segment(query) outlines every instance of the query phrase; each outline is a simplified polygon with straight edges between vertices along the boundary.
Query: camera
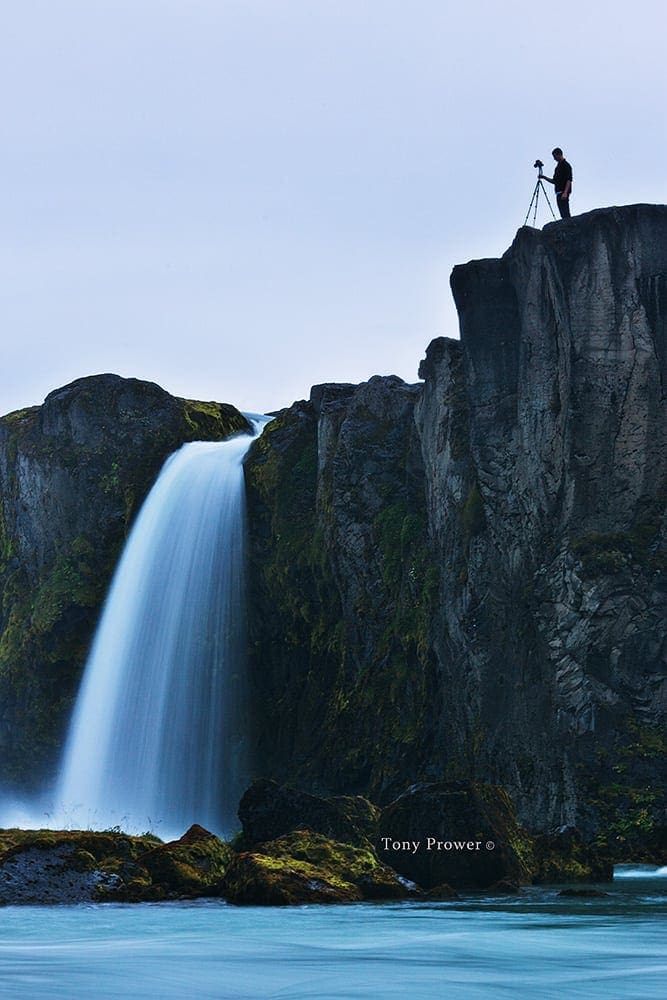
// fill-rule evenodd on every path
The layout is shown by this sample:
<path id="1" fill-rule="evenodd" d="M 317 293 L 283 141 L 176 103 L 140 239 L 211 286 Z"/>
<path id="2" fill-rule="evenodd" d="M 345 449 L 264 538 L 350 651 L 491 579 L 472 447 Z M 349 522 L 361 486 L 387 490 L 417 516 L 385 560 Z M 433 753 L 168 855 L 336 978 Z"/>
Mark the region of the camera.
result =
<path id="1" fill-rule="evenodd" d="M 535 164 L 534 162 L 534 167 L 540 169 L 544 166 L 543 161 L 539 160 L 541 159 L 536 159 Z"/>

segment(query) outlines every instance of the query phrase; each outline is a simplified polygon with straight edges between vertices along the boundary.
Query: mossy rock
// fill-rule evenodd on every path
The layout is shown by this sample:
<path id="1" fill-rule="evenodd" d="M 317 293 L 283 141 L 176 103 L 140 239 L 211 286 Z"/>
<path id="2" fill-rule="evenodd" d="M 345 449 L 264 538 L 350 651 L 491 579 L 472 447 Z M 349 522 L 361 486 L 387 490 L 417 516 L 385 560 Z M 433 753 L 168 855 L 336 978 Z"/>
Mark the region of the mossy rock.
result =
<path id="1" fill-rule="evenodd" d="M 307 830 L 292 832 L 237 856 L 230 864 L 222 884 L 222 893 L 230 903 L 252 905 L 291 905 L 307 903 L 336 903 L 383 899 L 401 899 L 410 895 L 411 889 L 390 869 L 379 862 L 373 850 L 337 842 Z"/>
<path id="2" fill-rule="evenodd" d="M 192 897 L 215 896 L 219 894 L 219 885 L 233 856 L 232 848 L 218 837 L 195 824 L 187 832 L 181 839 L 155 847 L 138 859 L 138 864 L 149 873 L 152 888 L 164 891 L 164 898 L 175 895 Z"/>
<path id="3" fill-rule="evenodd" d="M 89 831 L 8 830 L 0 832 L 0 902 L 7 904 L 73 903 L 99 900 L 121 889 L 124 885 L 123 866 L 136 866 L 134 859 L 145 853 L 153 838 L 137 837 L 111 833 L 96 833 Z"/>
<path id="4" fill-rule="evenodd" d="M 140 837 L 112 832 L 73 831 L 0 831 L 0 902 L 45 903 L 97 901 L 135 902 L 219 895 L 220 882 L 233 855 L 230 846 L 196 824 L 179 840 L 165 844 L 148 834 Z"/>

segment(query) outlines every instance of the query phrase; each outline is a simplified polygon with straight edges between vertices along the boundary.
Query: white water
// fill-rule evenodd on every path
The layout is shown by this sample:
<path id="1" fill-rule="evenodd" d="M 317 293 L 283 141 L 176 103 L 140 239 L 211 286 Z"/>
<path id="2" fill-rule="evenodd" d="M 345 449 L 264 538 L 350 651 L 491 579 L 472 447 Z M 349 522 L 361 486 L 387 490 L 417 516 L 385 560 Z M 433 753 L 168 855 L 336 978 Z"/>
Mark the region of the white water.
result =
<path id="1" fill-rule="evenodd" d="M 244 663 L 244 489 L 242 460 L 253 438 L 246 434 L 221 443 L 198 442 L 185 445 L 167 461 L 138 516 L 118 566 L 88 660 L 69 731 L 50 821 L 58 826 L 101 828 L 118 825 L 127 830 L 151 830 L 162 836 L 180 836 L 193 821 L 224 835 L 237 828 L 235 812 L 247 775 Z"/>

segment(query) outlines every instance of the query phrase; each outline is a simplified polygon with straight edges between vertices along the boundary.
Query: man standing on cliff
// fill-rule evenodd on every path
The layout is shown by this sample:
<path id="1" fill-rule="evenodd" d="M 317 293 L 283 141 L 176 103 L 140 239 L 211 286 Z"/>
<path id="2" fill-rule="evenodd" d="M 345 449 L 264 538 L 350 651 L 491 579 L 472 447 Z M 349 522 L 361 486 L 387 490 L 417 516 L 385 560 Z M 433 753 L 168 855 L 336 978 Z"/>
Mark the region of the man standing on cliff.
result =
<path id="1" fill-rule="evenodd" d="M 572 188 L 572 167 L 565 159 L 562 150 L 558 147 L 553 149 L 552 154 L 557 163 L 553 178 L 546 177 L 541 172 L 539 176 L 550 183 L 554 184 L 558 209 L 562 219 L 570 218 L 569 198 Z"/>

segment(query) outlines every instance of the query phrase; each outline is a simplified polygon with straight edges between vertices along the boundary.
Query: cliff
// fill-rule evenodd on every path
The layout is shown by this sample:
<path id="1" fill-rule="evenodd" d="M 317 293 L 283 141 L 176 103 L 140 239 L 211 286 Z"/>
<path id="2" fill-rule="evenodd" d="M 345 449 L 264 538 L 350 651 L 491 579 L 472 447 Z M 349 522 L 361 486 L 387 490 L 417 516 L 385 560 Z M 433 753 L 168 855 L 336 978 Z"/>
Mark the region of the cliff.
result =
<path id="1" fill-rule="evenodd" d="M 394 378 L 375 378 L 363 386 L 324 386 L 277 417 L 251 451 L 247 463 L 251 534 L 251 656 L 263 774 L 325 792 L 364 792 L 385 802 L 411 781 L 466 778 L 502 784 L 516 800 L 521 820 L 535 830 L 569 822 L 610 837 L 642 837 L 664 822 L 659 790 L 664 787 L 665 639 L 665 574 L 667 209 L 658 205 L 601 210 L 537 230 L 522 228 L 503 259 L 472 262 L 454 269 L 451 283 L 460 318 L 461 342 L 441 339 L 432 342 L 420 370 L 424 386 L 409 386 Z"/>
<path id="2" fill-rule="evenodd" d="M 666 441 L 667 207 L 631 206 L 601 210 L 537 230 L 522 228 L 505 256 L 455 267 L 451 283 L 460 318 L 461 341 L 437 339 L 428 348 L 417 385 L 378 376 L 361 385 L 324 385 L 276 416 L 250 450 L 246 463 L 249 517 L 249 672 L 254 702 L 249 739 L 257 749 L 257 774 L 328 796 L 363 793 L 384 806 L 413 782 L 475 782 L 502 786 L 516 802 L 520 821 L 535 832 L 574 822 L 587 834 L 625 844 L 636 859 L 664 825 L 666 669 Z M 40 406 L 0 419 L 0 777 L 4 783 L 38 783 L 54 765 L 100 605 L 131 521 L 167 455 L 186 440 L 222 438 L 248 425 L 233 407 L 177 400 L 148 383 L 99 375 L 56 391 Z"/>
<path id="3" fill-rule="evenodd" d="M 187 440 L 204 439 L 218 440 L 249 427 L 244 417 L 232 406 L 176 399 L 154 384 L 112 375 L 102 375 L 78 380 L 50 394 L 42 406 L 7 414 L 0 422 L 0 777 L 5 784 L 37 784 L 55 765 L 95 624 L 119 553 L 135 515 L 167 456 Z"/>

